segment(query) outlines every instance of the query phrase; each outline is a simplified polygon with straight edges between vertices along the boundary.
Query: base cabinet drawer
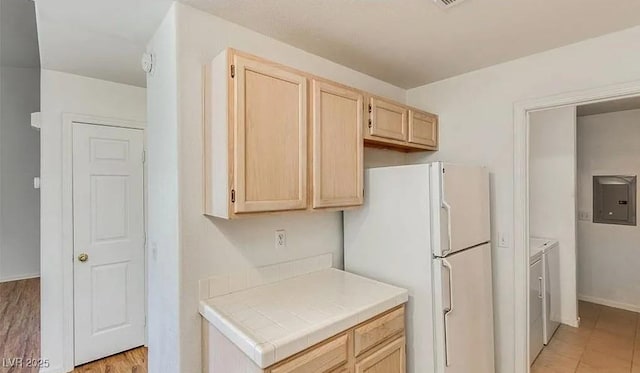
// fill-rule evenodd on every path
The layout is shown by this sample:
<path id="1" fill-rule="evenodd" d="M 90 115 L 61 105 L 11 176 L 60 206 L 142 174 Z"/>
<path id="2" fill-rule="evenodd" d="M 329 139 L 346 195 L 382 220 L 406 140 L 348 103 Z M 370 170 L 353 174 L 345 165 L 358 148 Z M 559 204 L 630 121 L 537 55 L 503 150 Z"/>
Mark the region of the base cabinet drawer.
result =
<path id="1" fill-rule="evenodd" d="M 356 357 L 384 341 L 403 332 L 405 323 L 404 320 L 404 308 L 399 308 L 358 327 L 354 331 L 354 352 Z"/>
<path id="2" fill-rule="evenodd" d="M 405 338 L 401 337 L 385 345 L 363 358 L 356 362 L 355 367 L 355 373 L 406 373 L 406 355 Z"/>
<path id="3" fill-rule="evenodd" d="M 339 368 L 348 362 L 349 356 L 348 342 L 350 338 L 348 334 L 344 334 L 332 340 L 294 357 L 286 361 L 271 369 L 269 373 L 327 373 L 340 372 Z"/>

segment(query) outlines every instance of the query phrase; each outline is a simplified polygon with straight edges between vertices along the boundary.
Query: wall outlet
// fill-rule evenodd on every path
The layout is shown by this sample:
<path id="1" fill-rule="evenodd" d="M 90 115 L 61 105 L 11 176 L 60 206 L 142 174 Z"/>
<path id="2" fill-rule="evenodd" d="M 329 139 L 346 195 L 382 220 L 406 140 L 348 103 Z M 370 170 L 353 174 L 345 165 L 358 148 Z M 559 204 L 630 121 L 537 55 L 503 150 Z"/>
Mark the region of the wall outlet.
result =
<path id="1" fill-rule="evenodd" d="M 286 231 L 284 230 L 276 230 L 275 233 L 275 248 L 277 249 L 286 247 Z"/>
<path id="2" fill-rule="evenodd" d="M 152 259 L 155 263 L 157 260 L 157 258 L 158 250 L 156 242 L 152 242 L 150 243 L 151 255 Z"/>
<path id="3" fill-rule="evenodd" d="M 509 240 L 505 232 L 499 232 L 498 236 L 498 246 L 504 248 L 508 248 L 509 246 Z"/>
<path id="4" fill-rule="evenodd" d="M 590 221 L 591 219 L 591 215 L 589 211 L 581 210 L 579 210 L 578 213 L 578 220 L 585 221 Z"/>

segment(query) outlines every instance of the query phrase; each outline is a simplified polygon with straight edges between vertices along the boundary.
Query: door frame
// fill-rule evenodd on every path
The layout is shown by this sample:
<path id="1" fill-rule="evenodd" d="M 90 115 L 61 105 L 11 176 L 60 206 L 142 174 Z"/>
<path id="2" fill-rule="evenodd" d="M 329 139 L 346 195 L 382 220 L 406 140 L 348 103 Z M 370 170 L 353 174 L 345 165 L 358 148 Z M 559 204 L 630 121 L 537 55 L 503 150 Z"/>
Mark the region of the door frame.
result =
<path id="1" fill-rule="evenodd" d="M 529 301 L 528 297 L 529 281 L 529 173 L 528 165 L 529 157 L 529 113 L 537 111 L 601 102 L 640 96 L 640 81 L 631 82 L 565 93 L 539 98 L 525 100 L 514 103 L 514 201 L 513 213 L 514 221 L 513 233 L 514 241 L 514 326 L 515 373 L 526 373 L 530 372 L 529 353 Z"/>
<path id="2" fill-rule="evenodd" d="M 69 260 L 69 258 L 75 259 L 74 255 L 73 224 L 73 123 L 143 130 L 143 148 L 146 153 L 146 122 L 124 119 L 103 117 L 70 113 L 63 113 L 62 130 L 62 241 L 63 285 L 63 367 L 65 372 L 73 370 L 75 366 L 74 315 L 74 260 Z M 147 228 L 147 169 L 146 161 L 143 165 L 143 209 L 145 237 Z M 148 290 L 147 277 L 147 250 L 145 238 L 144 252 L 145 306 L 145 319 L 147 314 L 147 294 Z M 145 322 L 145 346 L 147 343 L 147 327 Z"/>

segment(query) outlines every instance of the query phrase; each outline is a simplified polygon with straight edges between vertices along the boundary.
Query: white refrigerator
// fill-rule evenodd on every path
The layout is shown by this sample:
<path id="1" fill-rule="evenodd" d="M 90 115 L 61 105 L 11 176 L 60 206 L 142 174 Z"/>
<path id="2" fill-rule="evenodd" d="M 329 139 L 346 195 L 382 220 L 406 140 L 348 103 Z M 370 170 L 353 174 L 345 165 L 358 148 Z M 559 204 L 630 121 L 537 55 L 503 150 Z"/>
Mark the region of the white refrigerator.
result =
<path id="1" fill-rule="evenodd" d="M 360 209 L 344 212 L 345 270 L 409 289 L 409 300 L 407 308 L 407 373 L 494 373 L 494 336 L 490 231 L 489 177 L 486 168 L 439 163 L 377 168 L 365 170 L 365 205 Z"/>

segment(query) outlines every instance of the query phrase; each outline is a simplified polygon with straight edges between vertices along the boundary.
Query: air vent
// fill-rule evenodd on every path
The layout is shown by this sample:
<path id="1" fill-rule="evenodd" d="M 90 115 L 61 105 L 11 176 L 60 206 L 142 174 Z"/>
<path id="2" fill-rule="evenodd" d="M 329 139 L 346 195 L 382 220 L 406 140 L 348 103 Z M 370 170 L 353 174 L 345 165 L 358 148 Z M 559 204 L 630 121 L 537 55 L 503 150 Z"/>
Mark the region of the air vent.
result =
<path id="1" fill-rule="evenodd" d="M 466 0 L 434 0 L 434 2 L 443 8 L 449 8 L 459 4 L 465 1 Z"/>

